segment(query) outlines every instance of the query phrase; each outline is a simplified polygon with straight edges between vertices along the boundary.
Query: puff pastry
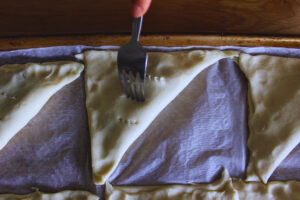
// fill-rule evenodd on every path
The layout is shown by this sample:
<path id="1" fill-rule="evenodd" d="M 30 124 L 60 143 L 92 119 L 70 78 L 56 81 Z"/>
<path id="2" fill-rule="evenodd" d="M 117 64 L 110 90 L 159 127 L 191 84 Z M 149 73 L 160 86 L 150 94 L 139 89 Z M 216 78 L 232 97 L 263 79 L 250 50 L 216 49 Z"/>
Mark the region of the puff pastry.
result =
<path id="1" fill-rule="evenodd" d="M 183 200 L 181 199 L 190 200 L 209 200 L 213 199 L 232 200 L 238 200 L 238 194 L 233 187 L 231 178 L 226 170 L 224 170 L 221 178 L 213 183 L 208 184 L 186 185 L 176 185 L 154 186 L 113 186 L 106 182 L 105 199 L 108 200 L 169 200 Z"/>
<path id="2" fill-rule="evenodd" d="M 33 63 L 25 64 L 5 65 L 0 67 L 0 151 L 14 135 L 28 123 L 30 119 L 34 117 L 53 94 L 64 86 L 77 78 L 84 68 L 82 64 L 69 61 L 71 62 L 58 62 L 37 64 Z"/>
<path id="3" fill-rule="evenodd" d="M 292 200 L 298 200 L 300 195 L 300 182 L 296 181 L 291 181 L 281 182 L 275 181 L 265 184 L 261 182 L 247 182 L 237 179 L 233 179 L 233 185 L 234 189 L 238 192 L 239 199 L 242 200 L 263 200 L 272 199 L 283 200 L 287 199 Z"/>
<path id="4" fill-rule="evenodd" d="M 224 200 L 228 199 L 233 200 L 248 200 L 285 199 L 298 200 L 300 195 L 300 182 L 296 181 L 278 182 L 276 181 L 265 184 L 261 182 L 246 182 L 239 179 L 231 178 L 226 169 L 223 172 L 222 178 L 213 183 L 192 185 L 176 185 L 154 186 L 113 186 L 108 183 L 106 185 L 106 191 L 105 195 L 107 200 L 178 200 L 184 199 L 187 200 L 203 200 L 220 199 Z"/>
<path id="5" fill-rule="evenodd" d="M 71 199 L 78 200 L 98 200 L 99 198 L 98 196 L 90 193 L 86 191 L 73 191 L 67 190 L 65 191 L 64 191 L 56 193 L 44 193 L 37 191 L 33 193 L 23 195 L 11 194 L 0 194 L 0 200 L 67 200 Z"/>
<path id="6" fill-rule="evenodd" d="M 284 158 L 293 150 L 300 140 L 300 111 L 299 107 L 300 97 L 300 59 L 294 58 L 288 58 L 262 55 L 254 56 L 246 54 L 241 54 L 239 62 L 240 67 L 245 74 L 249 81 L 248 97 L 249 109 L 249 132 L 248 147 L 250 151 L 249 158 L 249 162 L 247 168 L 247 181 L 262 181 L 266 183 L 273 172 Z"/>
<path id="7" fill-rule="evenodd" d="M 86 91 L 86 103 L 88 114 L 91 137 L 91 142 L 92 164 L 94 181 L 99 184 L 103 184 L 115 169 L 128 148 L 143 132 L 164 107 L 168 105 L 187 85 L 199 72 L 223 58 L 238 56 L 238 52 L 232 51 L 221 51 L 215 50 L 211 51 L 201 50 L 185 51 L 164 53 L 160 52 L 155 52 L 149 53 L 149 59 L 145 89 L 146 91 L 146 101 L 139 103 L 127 98 L 123 93 L 118 76 L 117 67 L 117 52 L 113 51 L 86 51 L 84 54 L 84 60 L 86 67 L 85 81 Z"/>

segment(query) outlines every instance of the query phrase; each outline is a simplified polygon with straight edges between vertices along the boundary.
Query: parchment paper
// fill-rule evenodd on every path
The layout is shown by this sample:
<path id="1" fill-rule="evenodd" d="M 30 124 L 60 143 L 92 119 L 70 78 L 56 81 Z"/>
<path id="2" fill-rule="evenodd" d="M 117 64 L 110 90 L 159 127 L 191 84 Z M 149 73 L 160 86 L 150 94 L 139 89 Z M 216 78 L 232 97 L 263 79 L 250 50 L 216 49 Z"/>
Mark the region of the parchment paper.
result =
<path id="1" fill-rule="evenodd" d="M 226 167 L 232 176 L 239 177 L 244 177 L 247 163 L 246 139 L 247 135 L 246 119 L 247 115 L 246 104 L 246 83 L 245 79 L 235 64 L 228 60 L 223 60 L 202 73 L 167 107 L 163 111 L 145 132 L 131 147 L 122 160 L 120 165 L 109 180 L 116 185 L 128 184 L 141 185 L 179 183 L 192 183 L 209 182 L 219 177 L 222 167 Z M 102 195 L 102 188 L 93 184 L 91 175 L 89 137 L 87 118 L 84 101 L 84 92 L 83 81 L 82 77 L 56 93 L 36 117 L 10 141 L 8 145 L 0 151 L 0 193 L 27 193 L 32 191 L 32 187 L 40 188 L 41 191 L 50 192 L 55 192 L 67 189 L 83 189 Z M 0 64 L 66 60 L 74 60 L 73 55 L 87 49 L 118 49 L 118 47 L 108 46 L 95 48 L 83 46 L 67 46 L 21 50 L 6 52 L 0 52 Z M 294 150 L 281 164 L 272 175 L 271 180 L 300 180 L 300 146 L 298 145 Z M 245 48 L 228 46 L 217 48 L 222 50 L 233 49 L 255 54 L 265 54 L 300 58 L 300 49 L 272 48 Z M 159 47 L 148 47 L 148 50 L 155 51 L 189 50 L 198 48 L 215 49 L 216 47 L 178 47 L 173 48 Z"/>

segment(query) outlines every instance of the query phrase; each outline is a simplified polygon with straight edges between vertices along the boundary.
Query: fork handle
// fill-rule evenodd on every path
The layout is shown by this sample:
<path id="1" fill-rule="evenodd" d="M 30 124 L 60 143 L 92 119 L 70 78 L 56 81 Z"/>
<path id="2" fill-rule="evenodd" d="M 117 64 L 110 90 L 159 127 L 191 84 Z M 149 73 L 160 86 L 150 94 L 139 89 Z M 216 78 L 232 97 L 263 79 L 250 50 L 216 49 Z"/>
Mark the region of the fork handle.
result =
<path id="1" fill-rule="evenodd" d="M 138 44 L 139 40 L 139 38 L 142 26 L 143 16 L 142 16 L 138 18 L 133 18 L 132 32 L 131 37 L 131 42 Z"/>

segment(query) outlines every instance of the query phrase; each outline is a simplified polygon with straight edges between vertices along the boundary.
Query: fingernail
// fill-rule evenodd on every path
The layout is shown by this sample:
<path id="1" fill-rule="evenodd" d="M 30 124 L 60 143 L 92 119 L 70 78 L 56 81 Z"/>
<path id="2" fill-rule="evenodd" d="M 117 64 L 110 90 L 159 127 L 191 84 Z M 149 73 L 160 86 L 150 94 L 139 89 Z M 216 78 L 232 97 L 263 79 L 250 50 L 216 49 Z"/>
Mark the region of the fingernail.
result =
<path id="1" fill-rule="evenodd" d="M 134 5 L 132 10 L 133 12 L 133 17 L 140 17 L 142 14 L 142 10 L 140 6 L 136 5 Z"/>

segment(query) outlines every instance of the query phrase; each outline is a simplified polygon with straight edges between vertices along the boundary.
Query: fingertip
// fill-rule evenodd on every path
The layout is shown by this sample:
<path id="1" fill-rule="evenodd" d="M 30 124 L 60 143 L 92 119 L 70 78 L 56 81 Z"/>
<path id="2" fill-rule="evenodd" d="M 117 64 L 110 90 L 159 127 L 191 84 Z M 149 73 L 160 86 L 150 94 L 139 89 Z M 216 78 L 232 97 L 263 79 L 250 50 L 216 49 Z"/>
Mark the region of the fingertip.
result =
<path id="1" fill-rule="evenodd" d="M 132 13 L 133 17 L 137 18 L 143 15 L 143 13 L 144 15 L 143 10 L 139 5 L 135 4 L 136 5 L 133 5 L 132 9 Z"/>
<path id="2" fill-rule="evenodd" d="M 151 0 L 132 0 L 132 13 L 133 17 L 137 17 L 136 18 L 141 16 L 145 14 L 148 10 L 150 6 L 151 2 Z"/>

